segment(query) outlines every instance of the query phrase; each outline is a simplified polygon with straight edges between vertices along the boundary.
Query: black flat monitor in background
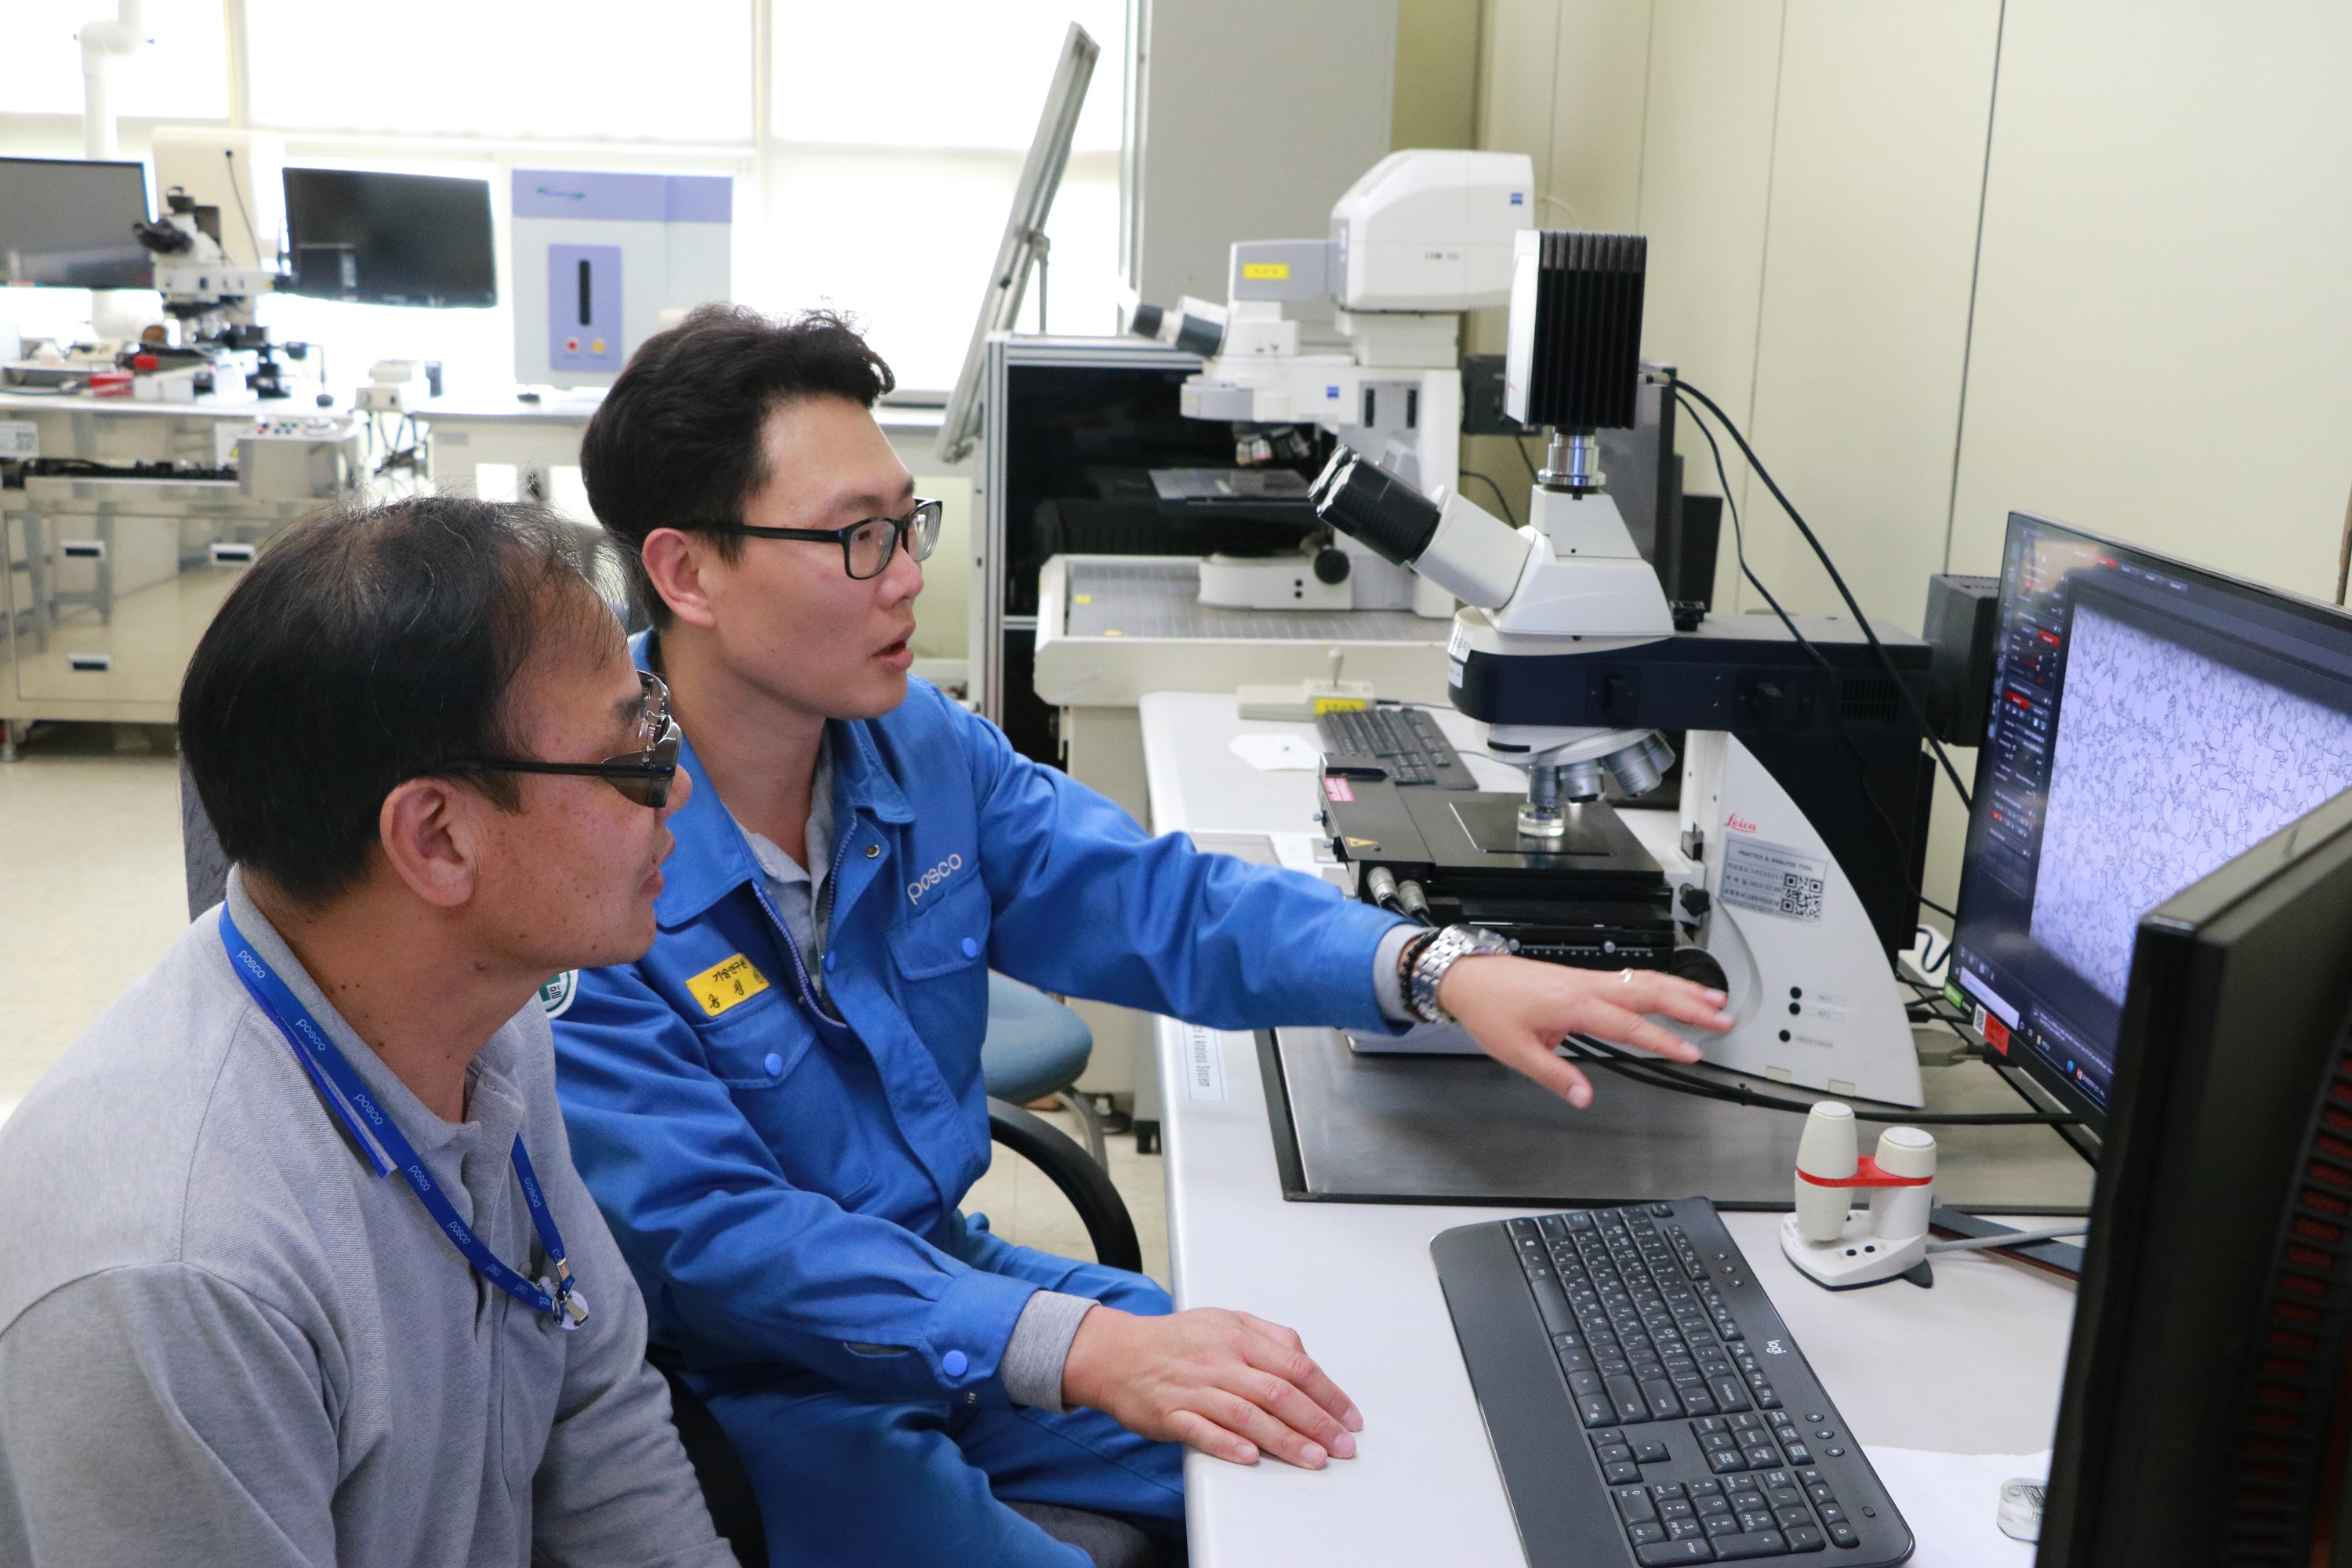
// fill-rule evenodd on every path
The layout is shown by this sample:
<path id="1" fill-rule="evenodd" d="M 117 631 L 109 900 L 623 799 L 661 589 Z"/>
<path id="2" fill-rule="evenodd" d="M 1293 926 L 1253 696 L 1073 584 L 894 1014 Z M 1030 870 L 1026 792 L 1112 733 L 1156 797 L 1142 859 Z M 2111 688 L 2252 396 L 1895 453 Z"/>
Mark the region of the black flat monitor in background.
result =
<path id="1" fill-rule="evenodd" d="M 134 226 L 151 220 L 144 166 L 138 162 L 100 162 L 9 157 L 0 159 L 0 280 L 9 284 L 106 289 L 145 289 L 153 286 L 152 258 L 134 235 Z"/>
<path id="2" fill-rule="evenodd" d="M 280 288 L 287 292 L 348 302 L 436 307 L 482 307 L 498 302 L 489 184 L 482 179 L 309 168 L 287 168 L 283 176 L 291 272 Z"/>
<path id="3" fill-rule="evenodd" d="M 1948 995 L 1973 1010 L 1990 1044 L 2097 1129 L 2108 1110 L 2135 931 L 2147 911 L 2352 784 L 2352 615 L 2022 513 L 2011 513 L 2002 566 L 1991 711 L 1978 760 Z"/>
<path id="4" fill-rule="evenodd" d="M 2338 795 L 2168 899 L 2140 921 L 2114 1060 L 2114 1082 L 2042 1522 L 2036 1568 L 2305 1568 L 2352 1561 L 2352 1488 L 2345 1485 L 2352 1417 L 2346 1375 L 2352 1300 L 2352 795 Z"/>

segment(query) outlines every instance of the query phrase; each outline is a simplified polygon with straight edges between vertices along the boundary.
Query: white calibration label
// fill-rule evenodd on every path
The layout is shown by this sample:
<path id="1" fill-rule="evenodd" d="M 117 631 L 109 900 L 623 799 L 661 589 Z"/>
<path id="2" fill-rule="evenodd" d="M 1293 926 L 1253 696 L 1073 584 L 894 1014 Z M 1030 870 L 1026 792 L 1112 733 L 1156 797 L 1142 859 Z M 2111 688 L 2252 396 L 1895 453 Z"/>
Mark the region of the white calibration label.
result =
<path id="1" fill-rule="evenodd" d="M 1183 1032 L 1185 1073 L 1189 1100 L 1222 1101 L 1226 1100 L 1222 1047 L 1215 1031 L 1198 1026 L 1186 1026 Z"/>
<path id="2" fill-rule="evenodd" d="M 0 420 L 0 460 L 26 460 L 40 457 L 38 425 L 31 421 Z"/>
<path id="3" fill-rule="evenodd" d="M 1719 896 L 1723 901 L 1739 909 L 1809 922 L 1820 922 L 1828 867 L 1825 861 L 1781 846 L 1727 834 Z"/>

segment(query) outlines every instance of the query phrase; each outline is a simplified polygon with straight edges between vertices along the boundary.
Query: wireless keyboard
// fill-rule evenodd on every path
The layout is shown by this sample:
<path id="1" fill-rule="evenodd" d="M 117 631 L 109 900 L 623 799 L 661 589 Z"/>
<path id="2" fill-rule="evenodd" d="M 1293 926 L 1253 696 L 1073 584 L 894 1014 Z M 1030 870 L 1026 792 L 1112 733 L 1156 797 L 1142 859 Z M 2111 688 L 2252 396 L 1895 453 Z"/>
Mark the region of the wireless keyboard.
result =
<path id="1" fill-rule="evenodd" d="M 1436 1237 L 1431 1251 L 1531 1568 L 1632 1563 L 1643 1568 L 1780 1557 L 1829 1568 L 1885 1568 L 1911 1555 L 1913 1537 L 1710 1204 L 1697 1199 L 1588 1209 L 1461 1227 Z"/>
<path id="2" fill-rule="evenodd" d="M 1423 709 L 1404 707 L 1375 708 L 1326 710 L 1316 717 L 1318 738 L 1325 753 L 1327 773 L 1353 777 L 1385 777 L 1401 785 L 1434 785 L 1444 789 L 1474 790 L 1479 787 L 1431 715 Z"/>

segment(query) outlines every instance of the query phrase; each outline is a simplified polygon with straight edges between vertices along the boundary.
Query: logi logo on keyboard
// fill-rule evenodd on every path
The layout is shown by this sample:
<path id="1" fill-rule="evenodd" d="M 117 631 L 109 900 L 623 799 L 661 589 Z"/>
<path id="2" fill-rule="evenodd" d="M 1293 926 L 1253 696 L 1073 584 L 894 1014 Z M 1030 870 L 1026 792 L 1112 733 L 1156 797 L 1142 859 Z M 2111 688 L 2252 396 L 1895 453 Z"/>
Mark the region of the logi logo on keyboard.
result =
<path id="1" fill-rule="evenodd" d="M 1782 1342 L 1778 1340 L 1769 1340 L 1765 1342 L 1765 1353 L 1779 1355 L 1787 1353 Z"/>

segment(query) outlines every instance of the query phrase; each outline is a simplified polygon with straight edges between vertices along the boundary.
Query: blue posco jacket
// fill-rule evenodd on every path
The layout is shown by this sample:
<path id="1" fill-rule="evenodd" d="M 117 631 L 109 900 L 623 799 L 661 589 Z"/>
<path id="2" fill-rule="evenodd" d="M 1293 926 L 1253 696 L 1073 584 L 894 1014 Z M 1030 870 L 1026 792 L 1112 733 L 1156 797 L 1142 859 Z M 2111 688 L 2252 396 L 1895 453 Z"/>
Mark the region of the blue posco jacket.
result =
<path id="1" fill-rule="evenodd" d="M 981 1267 L 1002 1244 L 964 1225 L 957 1206 L 991 1159 L 981 1066 L 989 967 L 1045 988 L 1230 1028 L 1315 1023 L 1384 1030 L 1373 993 L 1372 955 L 1392 918 L 1313 878 L 1197 852 L 1181 834 L 1154 839 L 1109 800 L 1013 751 L 1001 732 L 919 680 L 887 718 L 832 725 L 835 888 L 825 960 L 830 997 L 850 1029 L 824 1038 L 798 997 L 794 949 L 770 905 L 756 861 L 688 746 L 680 755 L 695 794 L 676 817 L 655 946 L 644 959 L 551 982 L 561 1097 L 577 1163 L 645 1292 L 655 1337 L 704 1373 L 793 1369 L 879 1394 L 930 1399 L 971 1391 L 1000 1404 L 999 1359 L 1034 1284 Z"/>

